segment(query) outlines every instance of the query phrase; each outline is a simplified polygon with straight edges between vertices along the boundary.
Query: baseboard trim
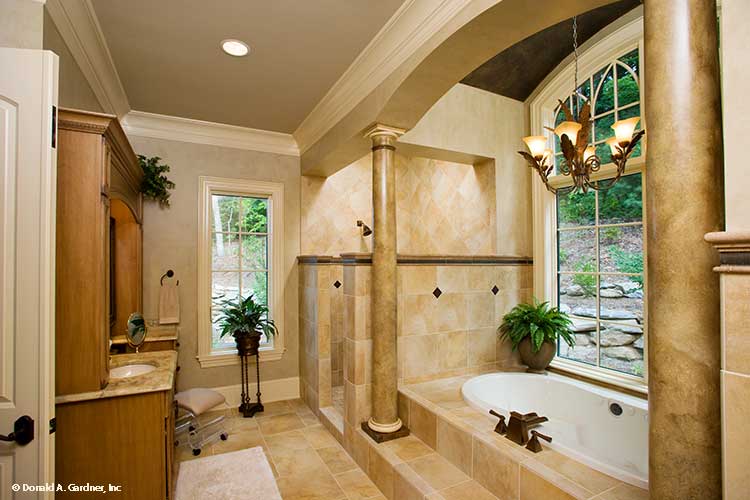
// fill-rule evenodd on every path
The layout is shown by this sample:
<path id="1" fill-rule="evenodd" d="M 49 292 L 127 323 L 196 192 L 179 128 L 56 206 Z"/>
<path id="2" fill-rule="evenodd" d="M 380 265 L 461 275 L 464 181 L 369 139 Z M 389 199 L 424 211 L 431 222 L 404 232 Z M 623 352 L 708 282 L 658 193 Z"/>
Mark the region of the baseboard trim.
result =
<path id="1" fill-rule="evenodd" d="M 291 399 L 296 399 L 300 397 L 300 381 L 299 377 L 292 377 L 290 378 L 270 380 L 266 381 L 261 380 L 261 398 L 263 403 L 267 403 Z M 238 406 L 241 401 L 241 384 L 211 388 L 223 394 L 230 406 Z M 255 401 L 255 383 L 253 380 L 250 385 L 251 400 Z"/>

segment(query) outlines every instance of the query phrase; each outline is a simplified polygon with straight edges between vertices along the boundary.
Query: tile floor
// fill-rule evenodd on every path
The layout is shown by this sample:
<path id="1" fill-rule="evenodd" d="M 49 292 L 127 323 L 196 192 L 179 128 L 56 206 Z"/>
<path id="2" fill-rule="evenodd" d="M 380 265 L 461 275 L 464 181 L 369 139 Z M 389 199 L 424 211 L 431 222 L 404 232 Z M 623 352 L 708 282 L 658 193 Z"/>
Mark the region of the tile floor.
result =
<path id="1" fill-rule="evenodd" d="M 254 418 L 243 418 L 231 409 L 227 425 L 230 435 L 228 441 L 219 441 L 205 447 L 199 457 L 194 457 L 190 449 L 178 446 L 176 456 L 178 462 L 259 446 L 263 448 L 276 478 L 279 489 L 284 500 L 384 500 L 384 496 L 320 422 L 302 400 L 291 400 L 265 404 L 265 411 Z"/>

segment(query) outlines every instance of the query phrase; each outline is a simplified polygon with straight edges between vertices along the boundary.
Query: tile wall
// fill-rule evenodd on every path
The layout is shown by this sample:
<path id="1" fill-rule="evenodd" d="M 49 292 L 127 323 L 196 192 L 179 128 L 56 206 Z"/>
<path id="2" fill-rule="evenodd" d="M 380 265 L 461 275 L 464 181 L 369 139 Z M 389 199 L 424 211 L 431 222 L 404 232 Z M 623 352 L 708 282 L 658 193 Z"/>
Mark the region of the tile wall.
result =
<path id="1" fill-rule="evenodd" d="M 495 182 L 495 167 L 492 161 L 473 166 L 423 158 L 409 157 L 397 154 L 396 163 L 398 252 L 402 254 L 450 254 L 463 255 L 494 254 L 496 245 Z M 302 177 L 302 254 L 337 255 L 348 252 L 371 252 L 372 237 L 363 237 L 355 222 L 360 219 L 372 227 L 372 189 L 371 159 L 369 154 L 328 178 Z"/>

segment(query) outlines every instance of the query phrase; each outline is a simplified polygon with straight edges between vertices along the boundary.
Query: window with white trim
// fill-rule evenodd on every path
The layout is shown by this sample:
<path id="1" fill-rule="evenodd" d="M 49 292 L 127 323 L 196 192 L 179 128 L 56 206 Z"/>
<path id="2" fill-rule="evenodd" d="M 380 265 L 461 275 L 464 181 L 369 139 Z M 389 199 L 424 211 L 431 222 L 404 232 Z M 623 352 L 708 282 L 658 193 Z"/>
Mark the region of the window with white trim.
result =
<path id="1" fill-rule="evenodd" d="M 278 359 L 283 351 L 283 214 L 283 184 L 276 183 L 200 177 L 200 206 L 201 214 L 199 256 L 199 361 L 203 367 L 237 363 L 235 342 L 231 336 L 221 338 L 219 328 L 214 322 L 219 315 L 222 301 L 244 299 L 251 295 L 269 308 L 269 317 L 274 320 L 279 332 L 275 337 L 268 339 L 264 337 L 261 344 L 261 359 Z"/>
<path id="2" fill-rule="evenodd" d="M 571 185 L 569 176 L 557 175 L 550 177 L 550 184 L 559 190 L 556 195 L 547 192 L 540 182 L 533 185 L 535 229 L 535 295 L 551 302 L 570 315 L 574 325 L 576 345 L 572 348 L 560 342 L 553 366 L 576 374 L 645 392 L 647 376 L 647 330 L 645 282 L 644 201 L 645 154 L 640 144 L 630 159 L 624 176 L 609 190 L 573 194 L 563 188 Z M 642 19 L 632 19 L 584 50 L 579 59 L 582 79 L 575 95 L 572 91 L 573 67 L 565 67 L 540 90 L 530 104 L 531 130 L 554 126 L 564 119 L 557 99 L 563 100 L 577 114 L 578 101 L 590 100 L 593 120 L 590 143 L 594 145 L 604 166 L 592 177 L 600 182 L 616 174 L 605 140 L 614 135 L 611 126 L 615 121 L 634 116 L 641 116 L 639 127 L 643 126 L 643 91 L 641 87 Z M 551 133 L 557 166 L 561 160 L 559 140 Z"/>

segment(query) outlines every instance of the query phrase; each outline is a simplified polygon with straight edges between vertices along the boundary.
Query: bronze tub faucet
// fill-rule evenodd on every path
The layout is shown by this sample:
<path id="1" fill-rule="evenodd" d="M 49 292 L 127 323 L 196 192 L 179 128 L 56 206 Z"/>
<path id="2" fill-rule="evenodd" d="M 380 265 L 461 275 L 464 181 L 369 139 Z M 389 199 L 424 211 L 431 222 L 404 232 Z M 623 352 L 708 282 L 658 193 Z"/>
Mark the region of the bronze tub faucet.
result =
<path id="1" fill-rule="evenodd" d="M 529 441 L 529 432 L 532 427 L 548 421 L 547 417 L 538 415 L 534 413 L 521 414 L 514 411 L 510 411 L 510 418 L 506 426 L 505 421 L 505 417 L 490 409 L 490 413 L 500 419 L 494 430 L 499 434 L 505 434 L 506 438 L 524 447 Z M 548 438 L 539 434 L 539 437 Z M 535 439 L 537 445 L 539 441 Z"/>

